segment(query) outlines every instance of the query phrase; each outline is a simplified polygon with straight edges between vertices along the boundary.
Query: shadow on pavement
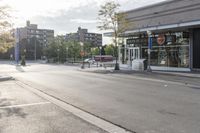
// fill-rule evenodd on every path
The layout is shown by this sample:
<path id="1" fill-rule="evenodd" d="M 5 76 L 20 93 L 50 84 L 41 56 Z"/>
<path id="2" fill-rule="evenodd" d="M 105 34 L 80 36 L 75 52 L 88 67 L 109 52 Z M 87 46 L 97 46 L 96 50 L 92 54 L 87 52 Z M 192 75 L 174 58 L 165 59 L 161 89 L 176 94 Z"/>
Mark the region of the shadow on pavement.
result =
<path id="1" fill-rule="evenodd" d="M 8 106 L 12 106 L 12 101 L 14 101 L 13 99 L 1 98 L 0 99 L 0 119 L 4 117 L 8 117 L 15 116 L 23 118 L 26 118 L 27 115 L 24 111 L 23 113 L 23 109 L 18 107 L 5 107 Z M 4 107 L 6 108 L 3 108 Z"/>
<path id="2" fill-rule="evenodd" d="M 22 66 L 17 65 L 16 68 L 16 70 L 21 72 L 25 72 L 23 68 L 22 67 Z"/>
<path id="3" fill-rule="evenodd" d="M 200 90 L 200 87 L 190 87 L 190 88 L 198 90 Z"/>

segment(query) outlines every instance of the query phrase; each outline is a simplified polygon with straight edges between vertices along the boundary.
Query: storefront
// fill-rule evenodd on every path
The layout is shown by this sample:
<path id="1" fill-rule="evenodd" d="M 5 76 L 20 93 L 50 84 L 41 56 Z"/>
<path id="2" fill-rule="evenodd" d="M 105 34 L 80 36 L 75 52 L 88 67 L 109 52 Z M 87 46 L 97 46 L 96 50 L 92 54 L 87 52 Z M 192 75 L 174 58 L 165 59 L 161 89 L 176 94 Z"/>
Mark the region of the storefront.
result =
<path id="1" fill-rule="evenodd" d="M 127 18 L 130 22 L 136 24 L 123 34 L 122 37 L 125 43 L 120 47 L 119 54 L 121 64 L 127 64 L 130 68 L 131 61 L 137 58 L 144 59 L 148 59 L 148 50 L 149 38 L 152 38 L 152 43 L 150 55 L 150 60 L 151 68 L 157 70 L 182 71 L 200 70 L 200 13 L 200 1 L 195 0 L 192 2 L 186 0 L 182 0 L 181 3 L 178 1 L 163 2 L 158 4 L 133 10 L 127 12 L 128 16 Z M 187 15 L 191 15 L 189 19 Z M 180 16 L 179 18 L 175 18 L 176 16 Z M 147 34 L 150 30 L 151 34 Z M 174 6 L 174 4 L 179 6 Z"/>

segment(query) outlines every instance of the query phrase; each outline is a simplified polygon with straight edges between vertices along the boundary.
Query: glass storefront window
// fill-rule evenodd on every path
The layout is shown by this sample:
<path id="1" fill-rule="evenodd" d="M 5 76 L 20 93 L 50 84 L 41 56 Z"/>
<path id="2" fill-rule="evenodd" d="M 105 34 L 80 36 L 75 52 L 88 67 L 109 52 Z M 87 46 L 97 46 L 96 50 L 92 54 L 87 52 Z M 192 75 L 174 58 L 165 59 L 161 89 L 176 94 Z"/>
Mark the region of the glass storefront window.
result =
<path id="1" fill-rule="evenodd" d="M 154 43 L 151 51 L 151 65 L 156 66 L 173 67 L 179 67 L 188 68 L 189 66 L 189 37 L 186 36 L 186 37 L 183 36 L 183 32 L 179 32 L 175 33 L 172 33 L 173 36 L 175 36 L 175 41 L 171 43 L 169 42 L 163 45 L 161 45 Z M 141 48 L 141 52 L 142 58 L 146 58 L 146 60 L 148 56 L 147 51 L 148 47 L 143 45 Z"/>

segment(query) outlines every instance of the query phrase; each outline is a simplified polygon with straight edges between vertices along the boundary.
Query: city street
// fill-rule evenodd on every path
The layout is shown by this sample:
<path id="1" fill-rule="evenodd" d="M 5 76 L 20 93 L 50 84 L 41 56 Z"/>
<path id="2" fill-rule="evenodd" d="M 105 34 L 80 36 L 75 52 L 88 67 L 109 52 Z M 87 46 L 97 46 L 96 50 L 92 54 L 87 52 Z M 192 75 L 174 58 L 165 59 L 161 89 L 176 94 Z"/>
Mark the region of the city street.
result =
<path id="1" fill-rule="evenodd" d="M 110 73 L 106 74 L 96 73 L 90 73 L 85 71 L 81 71 L 77 66 L 53 65 L 31 63 L 24 67 L 12 65 L 4 64 L 0 65 L 0 74 L 12 75 L 16 80 L 24 83 L 51 96 L 55 97 L 82 110 L 109 122 L 136 133 L 199 133 L 200 129 L 200 78 L 190 78 L 165 75 L 147 74 L 114 74 Z M 45 123 L 49 122 L 55 126 L 63 127 L 62 123 L 71 121 L 70 124 L 75 124 L 77 131 L 71 126 L 73 132 L 79 132 L 81 128 L 87 133 L 91 131 L 91 127 L 95 132 L 104 132 L 96 127 L 87 124 L 74 116 L 69 115 L 68 112 L 56 107 L 47 101 L 34 95 L 28 91 L 23 94 L 14 93 L 11 95 L 17 99 L 19 98 L 20 104 L 42 103 L 29 108 L 24 107 L 17 111 L 16 117 L 10 119 L 1 115 L 0 123 L 6 122 L 2 126 L 7 128 L 5 131 L 13 132 L 17 128 L 28 125 L 33 132 L 54 132 L 54 129 L 45 130 Z M 1 93 L 7 91 L 9 92 L 12 87 L 3 88 L 4 84 L 8 84 L 13 85 L 15 81 L 0 82 L 1 87 L 0 88 Z M 25 121 L 16 127 L 11 127 L 21 119 L 25 119 Z M 38 123 L 41 128 L 36 131 L 34 130 Z M 32 125 L 27 123 L 37 122 L 37 124 Z M 38 117 L 39 120 L 46 120 L 44 121 L 37 121 Z M 5 124 L 11 125 L 8 128 Z M 63 131 L 56 130 L 61 133 Z M 69 126 L 69 123 L 64 124 Z M 21 90 L 15 90 L 18 92 Z"/>
<path id="2" fill-rule="evenodd" d="M 62 1 L 54 0 L 27 0 L 0 0 L 0 122 L 0 133 L 200 133 L 200 0 L 195 0 L 91 0 L 60 0 Z"/>

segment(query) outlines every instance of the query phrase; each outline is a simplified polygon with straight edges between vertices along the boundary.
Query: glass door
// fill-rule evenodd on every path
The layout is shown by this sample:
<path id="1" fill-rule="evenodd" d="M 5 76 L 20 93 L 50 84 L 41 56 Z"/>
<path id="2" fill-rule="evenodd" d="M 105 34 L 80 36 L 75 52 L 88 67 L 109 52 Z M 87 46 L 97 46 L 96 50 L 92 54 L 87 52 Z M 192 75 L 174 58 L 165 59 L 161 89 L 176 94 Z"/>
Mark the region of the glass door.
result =
<path id="1" fill-rule="evenodd" d="M 140 59 L 140 51 L 139 47 L 130 47 L 132 48 L 128 48 L 128 63 L 131 67 L 132 65 L 132 61 L 136 59 Z"/>

